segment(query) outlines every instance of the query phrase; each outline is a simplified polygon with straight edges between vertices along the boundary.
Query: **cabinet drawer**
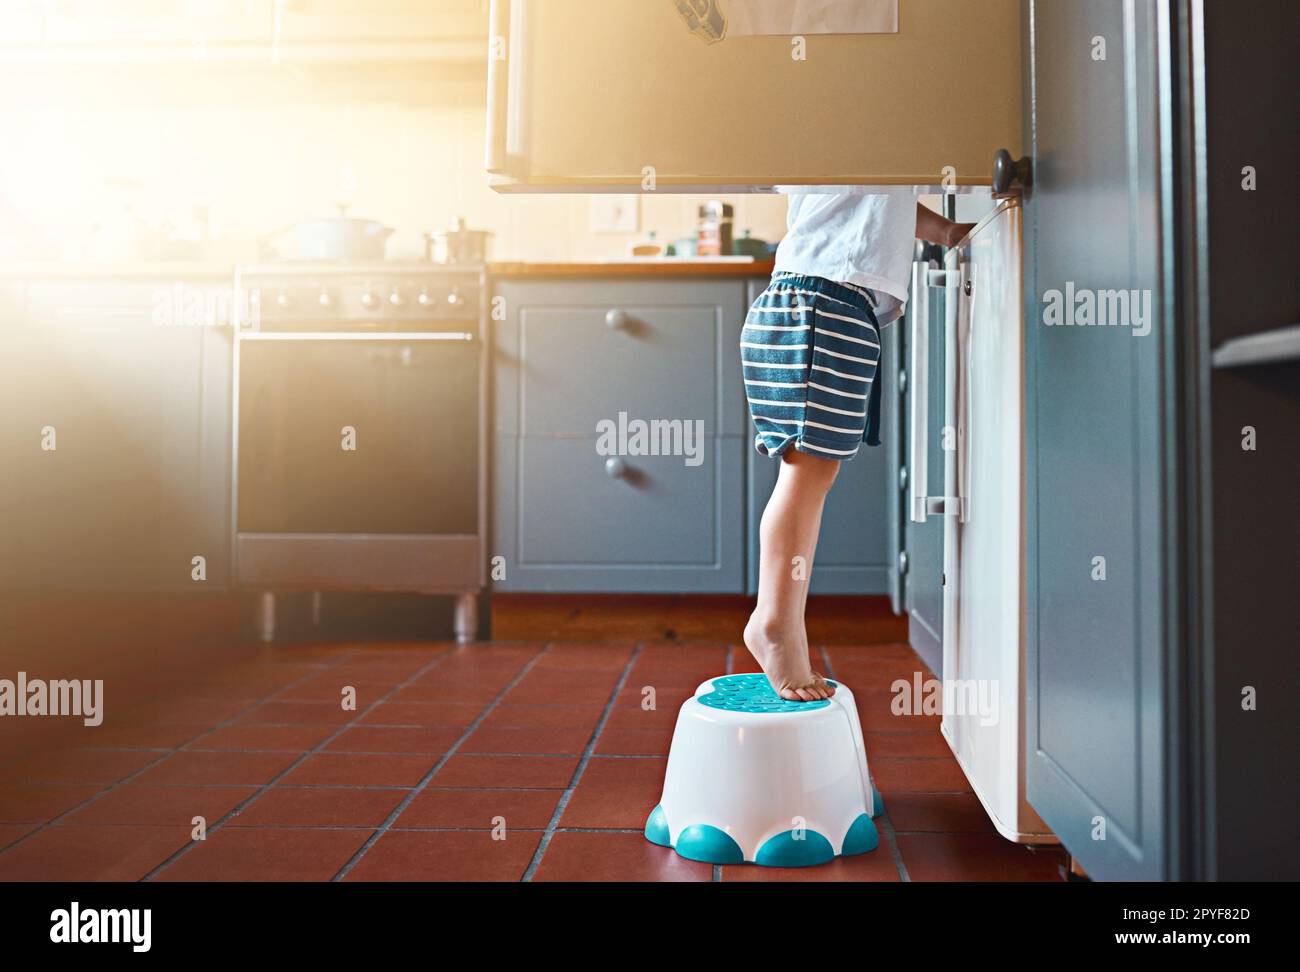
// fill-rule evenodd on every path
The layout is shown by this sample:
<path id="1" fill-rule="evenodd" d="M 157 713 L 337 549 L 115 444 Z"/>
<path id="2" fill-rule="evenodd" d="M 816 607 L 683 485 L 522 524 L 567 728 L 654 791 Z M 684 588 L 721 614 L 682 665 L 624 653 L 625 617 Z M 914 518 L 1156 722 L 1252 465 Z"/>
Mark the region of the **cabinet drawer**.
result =
<path id="1" fill-rule="evenodd" d="M 498 330 L 497 387 L 497 429 L 522 436 L 594 435 L 601 420 L 618 420 L 620 412 L 635 420 L 703 420 L 708 435 L 738 434 L 744 431 L 744 406 L 738 344 L 746 308 L 743 281 L 601 282 L 570 281 L 503 285 L 498 292 L 505 296 L 509 320 Z"/>
<path id="2" fill-rule="evenodd" d="M 497 587 L 509 590 L 690 591 L 739 592 L 743 589 L 743 440 L 738 437 L 707 437 L 699 447 L 702 463 L 693 466 L 681 455 L 605 457 L 597 451 L 597 438 L 498 438 L 497 447 L 496 552 L 505 557 L 507 576 Z M 621 467 L 606 469 L 611 460 Z"/>

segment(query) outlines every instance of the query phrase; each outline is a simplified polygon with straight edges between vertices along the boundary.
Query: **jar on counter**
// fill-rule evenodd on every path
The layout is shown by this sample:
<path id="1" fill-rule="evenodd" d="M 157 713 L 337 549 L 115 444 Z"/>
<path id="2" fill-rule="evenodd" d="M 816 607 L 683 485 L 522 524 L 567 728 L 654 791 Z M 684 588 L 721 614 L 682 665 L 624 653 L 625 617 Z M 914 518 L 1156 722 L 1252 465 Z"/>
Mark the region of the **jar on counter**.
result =
<path id="1" fill-rule="evenodd" d="M 732 255 L 734 209 L 731 205 L 718 201 L 710 201 L 700 206 L 698 212 L 699 219 L 697 255 L 701 257 Z"/>

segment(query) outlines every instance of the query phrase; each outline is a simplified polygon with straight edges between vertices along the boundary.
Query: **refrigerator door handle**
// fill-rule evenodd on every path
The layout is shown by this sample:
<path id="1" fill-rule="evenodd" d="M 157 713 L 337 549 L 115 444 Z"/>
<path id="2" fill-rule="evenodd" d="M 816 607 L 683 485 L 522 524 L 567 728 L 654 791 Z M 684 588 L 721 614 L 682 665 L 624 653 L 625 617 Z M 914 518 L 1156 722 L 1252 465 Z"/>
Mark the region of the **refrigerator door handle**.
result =
<path id="1" fill-rule="evenodd" d="M 909 443 L 908 514 L 911 522 L 924 523 L 928 513 L 926 501 L 928 470 L 928 389 L 929 383 L 928 340 L 929 296 L 926 277 L 928 264 L 918 261 L 912 264 L 912 303 L 909 313 L 910 328 L 908 377 L 909 419 Z"/>
<path id="2" fill-rule="evenodd" d="M 930 516 L 963 515 L 963 503 L 958 496 L 928 495 L 929 401 L 929 288 L 941 288 L 948 291 L 948 303 L 945 308 L 946 331 L 953 327 L 952 312 L 957 300 L 962 278 L 960 270 L 932 270 L 927 263 L 918 261 L 913 264 L 913 303 L 911 320 L 908 392 L 910 400 L 909 417 L 909 437 L 911 452 L 909 482 L 909 515 L 912 522 L 923 523 Z"/>

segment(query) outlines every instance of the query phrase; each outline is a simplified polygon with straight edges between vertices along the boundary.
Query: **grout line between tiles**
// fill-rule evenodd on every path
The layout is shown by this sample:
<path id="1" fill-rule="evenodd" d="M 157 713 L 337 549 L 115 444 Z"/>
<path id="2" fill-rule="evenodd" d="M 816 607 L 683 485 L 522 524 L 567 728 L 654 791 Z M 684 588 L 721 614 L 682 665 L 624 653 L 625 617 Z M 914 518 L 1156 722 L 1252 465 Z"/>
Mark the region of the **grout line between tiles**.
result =
<path id="1" fill-rule="evenodd" d="M 619 696 L 626 684 L 637 659 L 643 650 L 642 644 L 637 643 L 624 667 L 616 684 L 613 688 L 568 786 L 561 795 L 554 812 L 531 860 L 522 877 L 520 882 L 530 882 L 538 869 L 554 834 L 558 829 L 558 823 L 591 758 L 600 736 L 604 729 Z"/>
<path id="2" fill-rule="evenodd" d="M 269 789 L 313 755 L 321 751 L 323 747 L 349 730 L 357 718 L 370 711 L 394 693 L 442 663 L 453 654 L 454 649 L 444 648 L 402 681 L 395 684 L 384 694 L 368 705 L 349 720 L 336 727 L 332 733 L 304 752 L 268 781 L 259 785 L 256 791 L 225 814 L 210 826 L 206 832 L 209 837 L 226 823 L 264 795 Z M 153 878 L 192 851 L 197 842 L 192 841 L 176 851 L 146 874 L 140 881 L 149 883 Z"/>
<path id="3" fill-rule="evenodd" d="M 421 792 L 425 789 L 434 777 L 457 752 L 459 748 L 501 702 L 538 663 L 550 651 L 551 645 L 547 644 L 529 660 L 487 705 L 483 711 L 472 721 L 446 753 L 441 756 L 419 782 L 398 804 L 355 853 L 331 878 L 331 882 L 340 882 L 360 861 Z"/>
<path id="4" fill-rule="evenodd" d="M 38 827 L 6 845 L 0 846 L 0 854 L 6 853 L 67 816 L 88 807 L 119 787 L 130 783 L 141 775 L 182 750 L 184 746 L 229 726 L 257 707 L 273 699 L 277 694 L 306 680 L 338 667 L 360 649 L 349 649 L 332 664 L 322 665 L 283 685 L 279 686 L 269 693 L 253 701 L 224 720 L 208 727 L 171 749 L 147 750 L 160 752 L 159 757 L 116 781 L 108 784 L 99 783 L 87 784 L 102 787 L 99 791 L 84 800 L 44 821 Z M 64 783 L 52 785 L 78 785 Z"/>
<path id="5" fill-rule="evenodd" d="M 895 832 L 892 823 L 889 818 L 887 805 L 879 816 L 874 819 L 878 829 L 883 832 L 891 857 L 899 876 L 901 882 L 910 883 L 911 879 L 898 846 Z M 834 668 L 826 644 L 821 643 L 819 649 L 827 676 L 835 678 Z M 870 754 L 867 754 L 868 766 L 870 766 Z"/>

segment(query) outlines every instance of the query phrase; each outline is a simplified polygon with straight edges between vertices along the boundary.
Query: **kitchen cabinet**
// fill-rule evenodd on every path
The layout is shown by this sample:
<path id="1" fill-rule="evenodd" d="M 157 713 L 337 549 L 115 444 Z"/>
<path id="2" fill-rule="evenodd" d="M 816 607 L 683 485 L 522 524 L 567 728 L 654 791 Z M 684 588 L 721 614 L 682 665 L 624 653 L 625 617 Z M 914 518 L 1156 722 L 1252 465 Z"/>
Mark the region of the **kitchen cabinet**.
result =
<path id="1" fill-rule="evenodd" d="M 754 593 L 757 585 L 758 520 L 776 477 L 776 463 L 754 453 L 737 347 L 748 307 L 766 285 L 766 278 L 628 278 L 501 279 L 494 294 L 504 301 L 505 319 L 496 325 L 494 355 L 494 554 L 503 557 L 506 575 L 494 585 L 501 590 Z M 897 540 L 891 540 L 888 521 L 897 493 L 897 465 L 884 445 L 863 451 L 845 468 L 832 494 L 814 568 L 812 590 L 818 593 L 887 593 L 897 566 Z M 598 423 L 631 430 L 633 422 L 665 419 L 702 423 L 703 445 L 698 466 L 679 455 L 604 455 L 599 449 Z M 886 375 L 885 395 L 896 395 L 893 373 Z M 886 337 L 886 355 L 896 354 L 892 337 Z"/>
<path id="2" fill-rule="evenodd" d="M 507 57 L 489 60 L 488 168 L 501 192 L 625 186 L 643 190 L 682 191 L 814 183 L 918 185 L 988 185 L 997 150 L 1019 155 L 1021 135 L 1019 0 L 900 0 L 897 34 L 805 35 L 800 49 L 788 36 L 728 37 L 710 45 L 692 34 L 673 4 L 628 0 L 492 0 L 491 35 L 509 39 Z M 958 92 L 967 109 L 946 112 L 938 125 L 934 113 L 945 92 Z"/>
<path id="3" fill-rule="evenodd" d="M 505 319 L 496 323 L 494 342 L 494 398 L 493 555 L 504 558 L 505 578 L 494 578 L 496 589 L 520 591 L 740 592 L 744 590 L 745 457 L 747 420 L 737 347 L 747 305 L 744 279 L 574 279 L 499 279 L 493 292 L 505 309 Z M 654 430 L 647 440 L 638 439 L 641 430 Z"/>
<path id="4" fill-rule="evenodd" d="M 879 447 L 862 446 L 855 458 L 843 464 L 827 499 L 809 589 L 813 594 L 888 594 L 898 577 L 898 535 L 890 530 L 898 495 L 896 414 L 894 410 L 898 361 L 897 324 L 882 328 L 882 355 L 880 373 L 882 382 L 882 441 Z M 750 436 L 746 451 L 748 472 L 747 593 L 758 593 L 759 527 L 762 513 L 777 479 L 779 462 L 756 453 Z M 751 304 L 766 285 L 766 281 L 751 281 L 747 302 Z"/>
<path id="5" fill-rule="evenodd" d="M 8 499 L 22 515 L 15 518 L 9 551 L 20 587 L 50 590 L 213 592 L 225 588 L 229 569 L 229 334 L 226 328 L 159 323 L 154 312 L 178 292 L 174 281 L 139 280 L 130 282 L 38 281 L 30 284 L 23 322 L 13 332 L 13 348 L 6 358 L 3 414 L 13 460 L 6 482 Z M 192 557 L 205 557 L 206 581 L 192 580 Z M 185 284 L 195 291 L 220 290 L 219 284 Z"/>

